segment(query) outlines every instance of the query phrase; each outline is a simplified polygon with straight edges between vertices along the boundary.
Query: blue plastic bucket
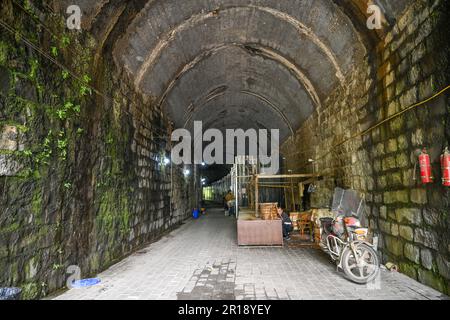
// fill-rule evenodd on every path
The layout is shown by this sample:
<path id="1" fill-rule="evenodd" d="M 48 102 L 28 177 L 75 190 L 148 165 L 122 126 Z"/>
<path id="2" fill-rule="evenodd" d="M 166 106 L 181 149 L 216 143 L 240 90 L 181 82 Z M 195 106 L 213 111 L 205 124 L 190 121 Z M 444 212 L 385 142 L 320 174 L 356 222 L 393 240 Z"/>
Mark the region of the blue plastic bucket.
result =
<path id="1" fill-rule="evenodd" d="M 193 212 L 193 217 L 194 219 L 198 219 L 200 216 L 200 211 L 198 209 L 194 209 Z"/>

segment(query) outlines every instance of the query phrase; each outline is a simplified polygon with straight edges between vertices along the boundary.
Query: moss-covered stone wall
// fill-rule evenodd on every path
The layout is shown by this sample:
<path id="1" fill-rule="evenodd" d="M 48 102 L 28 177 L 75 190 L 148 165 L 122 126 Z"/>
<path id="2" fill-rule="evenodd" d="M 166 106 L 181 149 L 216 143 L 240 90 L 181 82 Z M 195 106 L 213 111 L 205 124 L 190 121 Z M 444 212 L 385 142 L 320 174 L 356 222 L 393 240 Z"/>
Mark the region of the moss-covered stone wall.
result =
<path id="1" fill-rule="evenodd" d="M 140 96 L 127 86 L 128 81 L 118 74 L 109 55 L 100 55 L 97 41 L 88 34 L 68 30 L 61 16 L 56 15 L 40 1 L 14 1 L 4 0 L 0 9 L 0 17 L 14 32 L 9 32 L 2 26 L 0 37 L 0 286 L 20 286 L 23 290 L 23 298 L 32 299 L 41 297 L 64 287 L 67 277 L 66 270 L 69 265 L 79 265 L 83 277 L 93 275 L 182 223 L 198 200 L 195 190 L 197 176 L 184 177 L 182 168 L 164 164 L 164 158 L 170 156 L 169 124 L 163 112 L 153 106 L 151 99 Z"/>

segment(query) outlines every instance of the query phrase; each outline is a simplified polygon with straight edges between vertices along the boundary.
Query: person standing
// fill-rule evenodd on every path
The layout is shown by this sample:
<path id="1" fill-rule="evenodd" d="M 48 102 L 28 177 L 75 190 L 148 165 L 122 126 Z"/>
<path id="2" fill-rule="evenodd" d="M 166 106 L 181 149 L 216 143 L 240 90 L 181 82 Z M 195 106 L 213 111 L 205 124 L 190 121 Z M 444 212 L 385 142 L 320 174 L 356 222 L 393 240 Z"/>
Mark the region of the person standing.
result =
<path id="1" fill-rule="evenodd" d="M 235 197 L 231 190 L 230 189 L 225 197 L 225 201 L 227 205 L 228 210 L 229 211 L 224 214 L 230 216 L 231 216 L 233 212 L 234 208 L 235 201 Z"/>

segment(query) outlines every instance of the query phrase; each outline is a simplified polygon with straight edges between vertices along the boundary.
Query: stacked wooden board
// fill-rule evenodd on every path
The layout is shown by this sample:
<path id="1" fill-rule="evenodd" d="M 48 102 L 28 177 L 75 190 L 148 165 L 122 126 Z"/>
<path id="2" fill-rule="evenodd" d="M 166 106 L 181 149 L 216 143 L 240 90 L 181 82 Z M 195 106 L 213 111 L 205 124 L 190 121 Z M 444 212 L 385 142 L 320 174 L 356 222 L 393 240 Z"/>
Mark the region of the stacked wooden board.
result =
<path id="1" fill-rule="evenodd" d="M 260 210 L 261 218 L 264 220 L 279 220 L 277 208 L 278 207 L 278 203 L 263 203 L 261 204 L 260 205 Z"/>

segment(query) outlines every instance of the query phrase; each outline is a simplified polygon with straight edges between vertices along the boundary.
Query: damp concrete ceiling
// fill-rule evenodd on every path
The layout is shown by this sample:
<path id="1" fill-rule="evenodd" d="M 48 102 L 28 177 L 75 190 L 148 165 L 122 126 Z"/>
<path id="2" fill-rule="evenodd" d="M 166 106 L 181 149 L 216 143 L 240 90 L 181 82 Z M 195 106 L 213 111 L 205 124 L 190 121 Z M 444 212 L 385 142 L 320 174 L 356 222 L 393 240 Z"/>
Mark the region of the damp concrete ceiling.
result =
<path id="1" fill-rule="evenodd" d="M 391 1 L 385 0 L 371 1 L 380 6 L 385 16 L 384 27 L 382 31 L 370 31 L 365 26 L 367 18 L 367 0 L 166 0 L 132 1 L 106 0 L 94 1 L 83 0 L 78 2 L 84 13 L 83 26 L 94 33 L 101 47 L 109 45 L 117 67 L 124 71 L 139 91 L 150 97 L 165 110 L 177 128 L 192 128 L 194 121 L 204 121 L 204 127 L 221 129 L 232 128 L 279 128 L 282 140 L 293 133 L 313 113 L 319 111 L 328 95 L 338 86 L 345 86 L 346 75 L 352 72 L 353 66 L 364 59 L 374 42 L 380 40 L 395 20 L 412 1 L 404 0 Z M 64 0 L 59 5 L 66 5 Z"/>

